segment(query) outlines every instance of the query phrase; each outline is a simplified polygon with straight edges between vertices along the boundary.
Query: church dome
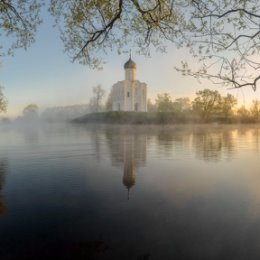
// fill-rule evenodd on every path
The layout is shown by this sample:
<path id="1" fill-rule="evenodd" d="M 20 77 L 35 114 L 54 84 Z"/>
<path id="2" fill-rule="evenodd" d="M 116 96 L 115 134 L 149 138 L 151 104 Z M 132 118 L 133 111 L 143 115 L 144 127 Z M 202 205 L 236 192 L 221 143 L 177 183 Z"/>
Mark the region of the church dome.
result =
<path id="1" fill-rule="evenodd" d="M 129 189 L 135 185 L 135 177 L 133 176 L 128 177 L 130 176 L 125 177 L 124 175 L 123 179 L 123 183 L 126 188 Z"/>
<path id="2" fill-rule="evenodd" d="M 136 69 L 136 64 L 131 58 L 131 56 L 128 61 L 124 64 L 124 68 L 127 69 Z"/>

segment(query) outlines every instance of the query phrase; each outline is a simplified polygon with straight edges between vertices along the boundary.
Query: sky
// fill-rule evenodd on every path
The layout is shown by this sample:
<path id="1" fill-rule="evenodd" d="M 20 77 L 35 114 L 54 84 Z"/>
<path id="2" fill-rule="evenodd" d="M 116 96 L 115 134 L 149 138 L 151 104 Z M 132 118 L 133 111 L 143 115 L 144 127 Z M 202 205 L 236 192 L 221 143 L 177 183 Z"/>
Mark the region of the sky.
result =
<path id="1" fill-rule="evenodd" d="M 4 87 L 4 93 L 8 100 L 8 112 L 3 116 L 15 117 L 21 114 L 24 108 L 29 104 L 33 103 L 38 105 L 41 111 L 48 107 L 72 105 L 77 104 L 87 104 L 92 95 L 92 88 L 99 84 L 105 89 L 108 94 L 113 84 L 124 79 L 124 72 L 123 65 L 129 59 L 128 55 L 117 55 L 115 51 L 110 53 L 104 54 L 103 58 L 106 63 L 101 70 L 94 70 L 86 66 L 71 62 L 69 57 L 64 51 L 64 47 L 59 35 L 58 29 L 52 26 L 54 22 L 48 14 L 43 16 L 44 21 L 39 28 L 36 34 L 36 42 L 26 51 L 22 49 L 16 51 L 14 56 L 5 57 L 1 60 L 0 71 L 0 85 Z M 170 93 L 173 99 L 181 97 L 187 97 L 194 98 L 196 91 L 206 88 L 217 90 L 223 95 L 229 93 L 233 95 L 238 99 L 239 105 L 247 105 L 254 99 L 260 99 L 260 88 L 255 92 L 250 88 L 228 90 L 205 80 L 201 84 L 195 79 L 191 77 L 183 76 L 173 68 L 179 66 L 182 60 L 189 60 L 190 58 L 188 51 L 183 49 L 178 49 L 172 44 L 169 43 L 167 53 L 160 53 L 152 50 L 151 57 L 138 56 L 132 48 L 132 59 L 137 63 L 137 79 L 148 84 L 148 98 L 155 99 L 157 94 L 162 93 Z"/>

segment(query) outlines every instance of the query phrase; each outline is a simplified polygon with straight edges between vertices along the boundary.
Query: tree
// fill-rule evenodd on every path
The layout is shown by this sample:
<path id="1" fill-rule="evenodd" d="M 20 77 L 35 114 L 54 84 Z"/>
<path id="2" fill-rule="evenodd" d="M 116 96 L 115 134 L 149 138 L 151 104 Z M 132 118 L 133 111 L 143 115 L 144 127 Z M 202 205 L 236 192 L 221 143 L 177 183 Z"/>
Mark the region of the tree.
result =
<path id="1" fill-rule="evenodd" d="M 7 101 L 2 91 L 2 89 L 0 86 L 0 112 L 6 112 L 7 106 Z"/>
<path id="2" fill-rule="evenodd" d="M 102 0 L 75 1 L 67 0 L 50 0 L 49 10 L 60 24 L 62 36 L 65 45 L 65 49 L 74 60 L 93 66 L 98 66 L 100 61 L 97 50 L 107 51 L 115 47 L 119 53 L 128 50 L 130 44 L 136 46 L 140 52 L 147 54 L 151 45 L 160 50 L 165 50 L 165 40 L 175 42 L 179 46 L 189 47 L 194 56 L 199 58 L 203 65 L 201 69 L 193 73 L 184 62 L 181 71 L 186 74 L 220 80 L 224 83 L 231 84 L 235 87 L 251 86 L 255 89 L 260 76 L 251 81 L 247 79 L 249 75 L 239 74 L 240 70 L 247 71 L 249 66 L 255 68 L 258 76 L 259 62 L 252 56 L 258 53 L 258 48 L 260 36 L 260 31 L 258 27 L 253 25 L 259 24 L 260 15 L 258 10 L 260 5 L 257 0 L 238 0 L 230 1 L 222 0 L 218 1 L 214 0 L 157 0 L 149 1 L 131 0 L 127 1 L 119 0 L 106 1 Z M 34 39 L 34 33 L 40 21 L 39 16 L 39 11 L 42 4 L 41 0 L 20 0 L 14 1 L 0 0 L 0 27 L 3 33 L 16 39 L 9 50 L 18 47 L 28 47 Z M 213 63 L 221 68 L 212 75 L 208 70 Z M 227 50 L 231 50 L 229 55 L 223 55 Z M 212 64 L 206 64 L 208 59 Z M 211 62 L 213 58 L 216 62 Z"/>
<path id="3" fill-rule="evenodd" d="M 119 53 L 128 49 L 128 44 L 135 44 L 143 53 L 148 51 L 147 47 L 151 44 L 159 49 L 164 49 L 162 37 L 167 38 L 171 36 L 173 31 L 172 27 L 176 21 L 176 16 L 173 6 L 174 0 L 168 0 L 143 1 L 133 0 L 126 1 L 120 0 L 90 0 L 86 1 L 70 0 L 49 0 L 49 11 L 54 16 L 61 31 L 61 37 L 64 42 L 65 49 L 72 59 L 91 66 L 97 66 L 100 62 L 97 50 L 102 50 L 105 52 L 115 47 Z M 8 46 L 1 46 L 2 50 L 9 54 L 16 48 L 22 47 L 27 48 L 34 40 L 34 35 L 38 25 L 41 23 L 40 15 L 40 9 L 44 4 L 42 0 L 0 0 L 0 24 L 1 36 L 8 36 L 14 41 Z"/>
<path id="4" fill-rule="evenodd" d="M 214 0 L 192 0 L 189 5 L 183 5 L 187 12 L 178 23 L 179 28 L 182 33 L 183 37 L 179 37 L 179 42 L 180 46 L 187 46 L 195 59 L 199 61 L 202 67 L 194 69 L 187 62 L 183 61 L 182 67 L 177 69 L 185 75 L 191 75 L 200 78 L 200 77 L 212 80 L 212 82 L 236 88 L 250 86 L 255 90 L 257 86 L 260 76 L 259 48 L 260 44 L 260 27 L 258 26 L 260 21 L 260 3 L 256 0 L 238 0 L 230 1 L 222 0 L 218 1 Z"/>
<path id="5" fill-rule="evenodd" d="M 93 87 L 93 96 L 90 101 L 90 105 L 92 108 L 93 112 L 100 112 L 102 101 L 103 98 L 105 94 L 105 90 L 103 89 L 102 89 L 101 85 L 97 85 L 96 87 Z"/>
<path id="6" fill-rule="evenodd" d="M 238 109 L 237 114 L 238 118 L 241 123 L 247 123 L 251 121 L 250 119 L 250 115 L 249 111 L 244 107 L 246 106 L 242 106 Z"/>
<path id="7" fill-rule="evenodd" d="M 157 100 L 156 98 L 155 103 L 157 107 L 157 111 L 160 112 L 173 112 L 173 103 L 171 99 L 170 94 L 166 93 L 162 94 L 158 94 L 157 96 Z"/>
<path id="8" fill-rule="evenodd" d="M 220 113 L 221 97 L 221 96 L 218 91 L 213 91 L 209 89 L 204 89 L 204 90 L 196 92 L 196 97 L 193 101 L 192 104 L 192 108 L 195 113 L 199 115 L 202 120 L 206 121 L 213 117 L 214 116 Z"/>
<path id="9" fill-rule="evenodd" d="M 130 0 L 126 1 L 122 0 L 90 0 L 86 1 L 72 0 L 50 0 L 49 11 L 54 16 L 61 31 L 61 37 L 64 43 L 65 50 L 73 60 L 94 67 L 98 67 L 102 61 L 100 54 L 115 49 L 120 53 L 128 51 L 130 46 L 134 48 L 140 53 L 149 55 L 151 46 L 162 51 L 166 50 L 167 41 L 173 42 L 179 47 L 189 48 L 191 55 L 201 64 L 200 68 L 196 62 L 189 65 L 185 60 L 177 70 L 187 75 L 209 79 L 215 83 L 219 83 L 237 88 L 250 86 L 255 90 L 260 79 L 260 63 L 259 59 L 260 33 L 260 3 L 256 0 L 235 0 L 231 1 L 223 0 Z M 10 36 L 14 41 L 9 50 L 18 47 L 28 47 L 34 39 L 34 32 L 40 22 L 39 11 L 42 0 L 0 0 L 0 29 L 4 35 Z M 196 64 L 195 69 L 191 65 Z"/>
<path id="10" fill-rule="evenodd" d="M 173 107 L 174 111 L 178 112 L 182 112 L 187 111 L 191 108 L 191 103 L 189 98 L 187 97 L 183 97 L 185 98 L 180 98 L 176 99 L 173 103 Z"/>
<path id="11" fill-rule="evenodd" d="M 233 114 L 233 110 L 234 108 L 237 103 L 237 101 L 235 97 L 230 94 L 227 94 L 227 96 L 221 98 L 221 112 L 224 118 L 226 119 L 231 118 Z"/>
<path id="12" fill-rule="evenodd" d="M 103 0 L 74 1 L 68 0 L 51 0 L 50 10 L 62 27 L 62 38 L 65 45 L 65 49 L 69 54 L 73 61 L 77 60 L 82 63 L 92 66 L 98 66 L 101 62 L 100 58 L 97 54 L 97 50 L 102 50 L 105 52 L 114 48 L 118 50 L 118 53 L 129 50 L 129 45 L 136 46 L 140 52 L 147 54 L 149 45 L 153 45 L 156 49 L 164 49 L 164 39 L 169 39 L 174 36 L 173 27 L 176 22 L 176 14 L 174 10 L 174 0 L 161 0 L 149 1 L 131 0 L 127 1 L 119 0 L 113 0 L 109 1 Z"/>
<path id="13" fill-rule="evenodd" d="M 260 101 L 256 100 L 254 100 L 253 99 L 252 104 L 250 108 L 250 112 L 255 122 L 258 122 L 260 118 Z"/>
<path id="14" fill-rule="evenodd" d="M 151 99 L 148 99 L 147 102 L 147 111 L 150 112 L 156 112 L 157 111 L 157 107 L 156 104 L 151 101 Z"/>
<path id="15" fill-rule="evenodd" d="M 120 53 L 129 49 L 129 45 L 137 48 L 138 52 L 149 54 L 149 47 L 153 46 L 158 50 L 166 51 L 165 41 L 174 42 L 179 47 L 189 48 L 193 57 L 199 61 L 202 66 L 198 69 L 193 70 L 184 60 L 182 66 L 176 69 L 187 75 L 209 79 L 216 83 L 232 86 L 236 88 L 250 86 L 255 90 L 259 77 L 260 64 L 258 57 L 260 41 L 260 30 L 258 25 L 260 20 L 260 3 L 256 0 L 236 0 L 232 1 L 220 0 L 157 0 L 149 1 L 131 0 L 127 1 L 119 0 L 106 1 L 102 0 L 96 1 L 92 0 L 86 1 L 52 0 L 50 8 L 51 12 L 64 26 L 62 30 L 62 38 L 64 42 L 66 51 L 71 55 L 72 59 L 93 66 L 98 66 L 101 61 L 97 50 L 107 51 L 115 47 Z"/>
<path id="16" fill-rule="evenodd" d="M 112 101 L 111 90 L 110 92 L 107 99 L 105 106 L 106 111 L 112 111 Z"/>
<path id="17" fill-rule="evenodd" d="M 37 117 L 38 115 L 38 111 L 39 109 L 37 105 L 35 104 L 30 104 L 24 108 L 23 112 L 23 116 L 26 118 L 32 119 Z"/>
<path id="18" fill-rule="evenodd" d="M 1 37 L 0 52 L 0 56 L 7 54 L 13 54 L 13 50 L 17 48 L 27 48 L 34 40 L 34 35 L 37 28 L 41 21 L 39 16 L 40 8 L 42 5 L 42 1 L 36 0 L 18 0 L 14 1 L 8 0 L 0 0 L 0 33 Z M 2 39 L 8 37 L 8 40 L 4 40 Z"/>

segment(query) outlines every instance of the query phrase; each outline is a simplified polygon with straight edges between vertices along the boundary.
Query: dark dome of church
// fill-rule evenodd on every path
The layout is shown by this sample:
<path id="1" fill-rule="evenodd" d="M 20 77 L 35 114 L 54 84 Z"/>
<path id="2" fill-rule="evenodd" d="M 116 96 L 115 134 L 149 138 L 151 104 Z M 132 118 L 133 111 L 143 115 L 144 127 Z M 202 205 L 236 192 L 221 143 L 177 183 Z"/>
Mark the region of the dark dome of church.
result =
<path id="1" fill-rule="evenodd" d="M 125 187 L 129 189 L 133 186 L 135 185 L 135 178 L 133 177 L 128 178 L 130 177 L 125 178 L 124 176 L 123 181 L 123 183 Z"/>
<path id="2" fill-rule="evenodd" d="M 131 56 L 128 61 L 124 64 L 124 68 L 127 69 L 136 69 L 136 64 L 131 58 Z"/>

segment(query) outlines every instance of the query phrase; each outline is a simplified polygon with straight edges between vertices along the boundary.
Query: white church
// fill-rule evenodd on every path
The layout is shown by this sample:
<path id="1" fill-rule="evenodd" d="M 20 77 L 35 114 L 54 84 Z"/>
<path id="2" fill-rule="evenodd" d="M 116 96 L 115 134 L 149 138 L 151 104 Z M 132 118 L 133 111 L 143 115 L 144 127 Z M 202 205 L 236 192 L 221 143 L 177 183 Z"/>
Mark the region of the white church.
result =
<path id="1" fill-rule="evenodd" d="M 132 60 L 130 55 L 129 60 L 124 64 L 125 74 L 125 80 L 118 82 L 112 86 L 111 96 L 112 102 L 112 111 L 128 111 L 147 112 L 147 84 L 136 80 L 136 63 Z"/>

